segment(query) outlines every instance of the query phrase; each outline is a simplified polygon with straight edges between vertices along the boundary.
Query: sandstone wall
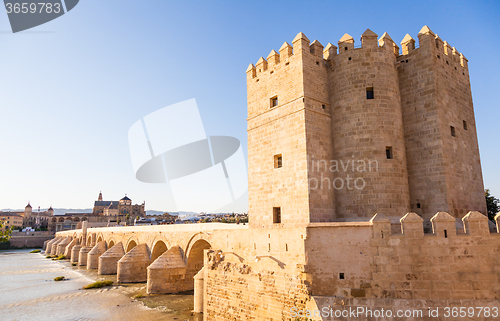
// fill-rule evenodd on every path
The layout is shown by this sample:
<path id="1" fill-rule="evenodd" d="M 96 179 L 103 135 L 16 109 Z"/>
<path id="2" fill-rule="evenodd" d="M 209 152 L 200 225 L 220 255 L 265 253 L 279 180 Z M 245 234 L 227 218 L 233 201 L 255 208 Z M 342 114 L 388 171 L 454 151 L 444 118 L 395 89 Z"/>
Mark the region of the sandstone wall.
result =
<path id="1" fill-rule="evenodd" d="M 339 54 L 330 58 L 332 64 L 330 90 L 330 98 L 332 112 L 333 159 L 346 165 L 345 169 L 341 167 L 335 174 L 337 186 L 335 193 L 337 219 L 346 220 L 361 217 L 368 219 L 375 213 L 382 212 L 387 215 L 401 217 L 409 211 L 409 191 L 402 115 L 395 54 L 392 46 L 378 47 L 377 35 L 368 30 L 362 36 L 362 48 L 353 48 L 354 40 L 346 35 L 339 43 Z M 373 99 L 368 99 L 367 91 L 370 87 L 373 91 Z M 392 159 L 387 159 L 386 148 L 390 149 Z M 367 163 L 364 169 L 359 166 Z"/>
<path id="2" fill-rule="evenodd" d="M 438 37 L 425 26 L 419 33 L 419 48 L 411 49 L 397 58 L 400 63 L 398 70 L 405 132 L 410 190 L 411 210 L 427 219 L 439 211 L 445 211 L 458 218 L 462 218 L 469 210 L 476 210 L 485 213 L 486 209 L 475 122 L 467 61 L 465 57 Z M 451 126 L 454 126 L 455 137 L 451 135 Z"/>
<path id="3" fill-rule="evenodd" d="M 476 212 L 472 212 L 463 218 L 466 231 L 456 230 L 454 218 L 444 212 L 433 217 L 434 234 L 423 234 L 423 220 L 413 212 L 402 219 L 403 234 L 391 234 L 390 221 L 384 220 L 371 222 L 371 226 L 366 224 L 355 226 L 351 224 L 343 226 L 316 226 L 309 228 L 306 243 L 307 260 L 306 272 L 312 276 L 311 295 L 351 298 L 431 299 L 440 300 L 500 300 L 500 268 L 497 263 L 500 252 L 500 233 L 490 233 L 486 217 Z"/>

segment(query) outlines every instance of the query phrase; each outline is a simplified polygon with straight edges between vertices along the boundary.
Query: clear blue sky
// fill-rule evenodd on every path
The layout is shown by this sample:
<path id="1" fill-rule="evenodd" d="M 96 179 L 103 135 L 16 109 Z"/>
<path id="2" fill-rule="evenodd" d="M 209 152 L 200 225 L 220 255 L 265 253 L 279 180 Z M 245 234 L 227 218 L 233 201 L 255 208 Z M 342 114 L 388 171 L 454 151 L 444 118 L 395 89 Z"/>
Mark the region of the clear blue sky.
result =
<path id="1" fill-rule="evenodd" d="M 500 198 L 500 172 L 497 163 L 500 158 L 498 127 L 500 113 L 498 100 L 500 1 L 419 1 L 414 3 L 395 1 L 293 1 L 140 1 L 82 0 L 71 12 L 51 22 L 24 32 L 12 35 L 6 12 L 0 11 L 0 208 L 23 208 L 30 199 L 32 206 L 90 208 L 101 189 L 105 199 L 120 199 L 126 192 L 134 202 L 146 201 L 147 209 L 172 210 L 166 198 L 167 186 L 147 184 L 136 181 L 128 151 L 127 131 L 135 121 L 160 108 L 195 97 L 208 135 L 228 135 L 241 139 L 246 154 L 246 67 L 274 49 L 278 50 L 285 40 L 290 42 L 298 32 L 304 32 L 311 41 L 317 39 L 324 45 L 337 42 L 344 33 L 352 35 L 359 45 L 359 37 L 368 27 L 379 35 L 386 31 L 398 44 L 407 32 L 416 39 L 419 30 L 426 25 L 468 58 L 485 186 Z"/>

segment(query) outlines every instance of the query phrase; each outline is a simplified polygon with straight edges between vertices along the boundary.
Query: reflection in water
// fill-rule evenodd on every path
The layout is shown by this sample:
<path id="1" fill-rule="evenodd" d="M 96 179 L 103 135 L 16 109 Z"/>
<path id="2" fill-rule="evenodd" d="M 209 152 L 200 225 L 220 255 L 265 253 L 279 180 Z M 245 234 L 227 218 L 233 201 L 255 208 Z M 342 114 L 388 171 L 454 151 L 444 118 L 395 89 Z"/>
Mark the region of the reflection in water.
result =
<path id="1" fill-rule="evenodd" d="M 192 292 L 174 295 L 156 295 L 139 297 L 146 292 L 146 283 L 114 286 L 100 289 L 82 290 L 82 286 L 100 279 L 108 279 L 116 282 L 116 276 L 98 276 L 96 270 L 90 270 L 80 267 L 72 267 L 68 261 L 53 261 L 40 254 L 29 253 L 29 249 L 16 251 L 0 251 L 0 283 L 2 287 L 0 298 L 0 312 L 3 320 L 153 320 L 180 320 L 201 321 L 203 316 L 193 314 L 193 296 Z M 58 276 L 65 276 L 69 281 L 56 282 L 52 280 Z"/>

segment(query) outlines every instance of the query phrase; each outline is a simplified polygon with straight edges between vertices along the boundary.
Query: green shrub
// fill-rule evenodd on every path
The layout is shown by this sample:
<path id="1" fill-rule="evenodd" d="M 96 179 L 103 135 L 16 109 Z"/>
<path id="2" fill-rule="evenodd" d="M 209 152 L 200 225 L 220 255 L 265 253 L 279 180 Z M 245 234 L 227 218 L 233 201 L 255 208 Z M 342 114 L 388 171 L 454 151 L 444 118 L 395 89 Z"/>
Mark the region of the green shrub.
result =
<path id="1" fill-rule="evenodd" d="M 137 299 L 145 297 L 146 296 L 142 293 L 137 293 L 139 294 L 134 295 L 133 298 Z"/>
<path id="2" fill-rule="evenodd" d="M 66 259 L 66 256 L 62 254 L 58 256 L 52 256 L 55 257 L 51 260 L 62 260 Z"/>
<path id="3" fill-rule="evenodd" d="M 89 284 L 82 289 L 84 289 L 101 288 L 107 286 L 109 286 L 113 284 L 113 281 L 109 280 L 106 280 L 102 281 L 97 281 L 93 283 Z"/>
<path id="4" fill-rule="evenodd" d="M 59 276 L 55 278 L 54 277 L 54 281 L 61 281 L 65 280 L 65 277 L 63 276 Z"/>
<path id="5" fill-rule="evenodd" d="M 39 253 L 42 251 L 40 249 L 37 249 L 30 251 L 30 253 Z"/>

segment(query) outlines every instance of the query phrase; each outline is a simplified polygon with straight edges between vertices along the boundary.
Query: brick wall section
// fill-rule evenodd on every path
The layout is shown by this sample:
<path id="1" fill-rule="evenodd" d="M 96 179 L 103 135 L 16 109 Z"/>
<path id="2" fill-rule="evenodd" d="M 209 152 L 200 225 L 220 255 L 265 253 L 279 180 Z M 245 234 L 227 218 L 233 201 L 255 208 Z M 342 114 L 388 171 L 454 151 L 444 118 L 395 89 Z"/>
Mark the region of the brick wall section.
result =
<path id="1" fill-rule="evenodd" d="M 204 319 L 209 320 L 288 320 L 289 312 L 292 307 L 304 307 L 309 299 L 308 282 L 305 278 L 305 274 L 297 270 L 258 269 L 255 265 L 249 264 L 227 262 L 224 258 L 218 259 L 220 253 L 216 251 L 208 251 L 205 272 L 205 312 Z"/>

